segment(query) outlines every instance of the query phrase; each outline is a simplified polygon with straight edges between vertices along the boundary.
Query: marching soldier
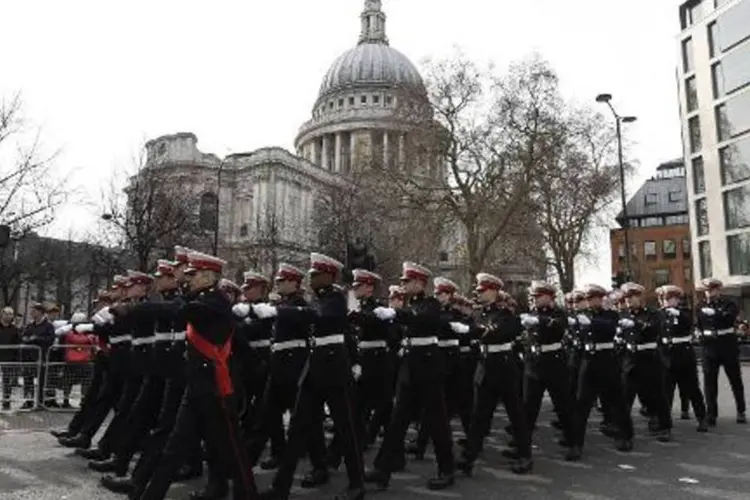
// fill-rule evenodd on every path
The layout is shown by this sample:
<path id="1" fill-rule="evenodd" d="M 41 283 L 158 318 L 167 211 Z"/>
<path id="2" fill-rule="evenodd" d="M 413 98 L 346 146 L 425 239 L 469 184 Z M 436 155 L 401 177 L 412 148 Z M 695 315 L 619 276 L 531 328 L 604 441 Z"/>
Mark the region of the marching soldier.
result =
<path id="1" fill-rule="evenodd" d="M 455 373 L 456 381 L 456 401 L 458 414 L 463 426 L 466 438 L 460 440 L 459 444 L 466 446 L 474 403 L 474 378 L 479 357 L 479 339 L 473 334 L 459 335 L 459 357 Z M 453 306 L 459 315 L 458 321 L 474 329 L 474 308 L 472 302 L 464 296 L 456 294 L 453 301 Z"/>
<path id="2" fill-rule="evenodd" d="M 530 294 L 534 300 L 534 310 L 530 315 L 521 315 L 521 322 L 528 334 L 529 347 L 524 378 L 524 402 L 527 415 L 527 423 L 530 429 L 534 427 L 538 417 L 544 392 L 548 392 L 558 413 L 564 436 L 564 446 L 570 447 L 573 442 L 571 415 L 573 406 L 571 399 L 567 363 L 562 344 L 568 321 L 563 311 L 555 306 L 554 301 L 556 290 L 553 286 L 543 282 L 534 282 L 530 288 Z"/>
<path id="3" fill-rule="evenodd" d="M 720 295 L 723 284 L 720 280 L 712 278 L 701 281 L 705 291 L 706 302 L 699 310 L 697 314 L 697 321 L 703 342 L 703 356 L 704 386 L 707 405 L 708 423 L 712 427 L 716 425 L 718 410 L 717 400 L 718 396 L 718 369 L 723 366 L 731 387 L 736 405 L 737 413 L 736 422 L 742 424 L 746 423 L 746 403 L 739 359 L 739 346 L 735 327 L 738 317 L 738 310 L 735 304 Z"/>
<path id="4" fill-rule="evenodd" d="M 631 408 L 637 394 L 642 398 L 648 410 L 653 412 L 656 424 L 653 428 L 653 432 L 659 441 L 664 442 L 671 440 L 671 431 L 672 425 L 671 412 L 667 405 L 666 393 L 664 385 L 665 377 L 665 367 L 657 349 L 659 342 L 661 324 L 658 313 L 643 304 L 642 296 L 645 291 L 644 287 L 635 283 L 626 283 L 621 287 L 628 307 L 628 312 L 623 314 L 619 322 L 625 347 L 622 363 L 622 376 L 627 406 Z"/>
<path id="5" fill-rule="evenodd" d="M 239 421 L 231 397 L 234 391 L 230 375 L 229 362 L 233 331 L 232 304 L 217 287 L 221 274 L 226 262 L 216 257 L 198 252 L 189 253 L 189 268 L 184 272 L 190 276 L 190 290 L 193 298 L 185 305 L 184 312 L 187 323 L 187 387 L 179 409 L 174 429 L 166 442 L 160 461 L 138 500 L 163 500 L 183 461 L 196 435 L 203 436 L 213 459 L 221 460 L 233 479 L 233 496 L 235 500 L 253 500 L 258 498 L 250 463 L 239 439 Z"/>
<path id="6" fill-rule="evenodd" d="M 588 308 L 577 315 L 576 320 L 581 330 L 580 334 L 583 347 L 574 415 L 574 443 L 565 459 L 572 460 L 580 460 L 586 432 L 588 417 L 598 397 L 606 410 L 605 414 L 617 428 L 618 434 L 616 444 L 617 449 L 624 452 L 631 451 L 633 446 L 633 423 L 625 402 L 615 349 L 614 339 L 617 332 L 619 316 L 614 310 L 603 308 L 603 300 L 608 293 L 599 285 L 588 285 L 584 290 Z"/>
<path id="7" fill-rule="evenodd" d="M 692 404 L 699 424 L 697 430 L 705 433 L 708 429 L 706 417 L 706 405 L 699 385 L 696 358 L 692 344 L 693 334 L 693 321 L 692 311 L 686 308 L 680 307 L 680 300 L 683 295 L 682 289 L 673 285 L 662 287 L 662 298 L 664 303 L 662 310 L 662 354 L 665 358 L 665 363 L 668 368 L 668 378 L 667 393 L 668 401 L 672 402 L 675 389 L 678 386 L 680 394 L 684 394 Z"/>
<path id="8" fill-rule="evenodd" d="M 345 295 L 333 286 L 344 265 L 325 255 L 314 253 L 310 256 L 310 285 L 315 294 L 315 300 L 307 307 L 288 308 L 257 303 L 253 308 L 258 317 L 306 316 L 313 326 L 310 339 L 310 353 L 300 379 L 296 403 L 289 425 L 287 445 L 271 489 L 263 493 L 262 498 L 287 500 L 298 461 L 304 452 L 311 434 L 319 432 L 323 405 L 329 406 L 339 439 L 349 482 L 347 490 L 335 498 L 350 500 L 361 500 L 365 493 L 363 478 L 362 451 L 356 433 L 357 410 L 353 406 L 353 387 L 352 366 L 347 347 L 346 338 L 348 309 Z"/>
<path id="9" fill-rule="evenodd" d="M 452 436 L 445 403 L 443 359 L 439 352 L 437 333 L 442 329 L 440 303 L 433 297 L 427 297 L 425 290 L 432 273 L 424 267 L 411 262 L 404 262 L 401 280 L 403 290 L 409 297 L 408 305 L 402 309 L 376 308 L 373 313 L 383 321 L 393 320 L 405 326 L 407 337 L 403 339 L 404 353 L 397 378 L 396 400 L 393 415 L 379 451 L 374 461 L 374 468 L 367 475 L 367 481 L 376 484 L 381 490 L 388 487 L 392 473 L 403 457 L 403 442 L 416 405 L 421 405 L 423 420 L 430 432 L 438 464 L 438 473 L 436 477 L 428 481 L 427 487 L 434 490 L 444 489 L 454 484 L 454 459 L 452 449 Z"/>
<path id="10" fill-rule="evenodd" d="M 483 356 L 476 369 L 476 398 L 465 449 L 457 465 L 460 470 L 468 475 L 472 474 L 473 466 L 481 449 L 484 438 L 489 434 L 495 410 L 500 400 L 505 407 L 514 438 L 517 459 L 512 463 L 512 471 L 518 474 L 528 473 L 532 470 L 533 464 L 531 453 L 531 437 L 530 428 L 527 422 L 520 389 L 522 374 L 516 362 L 513 346 L 522 329 L 518 316 L 507 306 L 509 295 L 502 291 L 503 281 L 491 274 L 481 273 L 476 276 L 476 292 L 478 299 L 483 305 L 476 321 L 474 332 L 481 340 Z"/>
<path id="11" fill-rule="evenodd" d="M 358 357 L 361 373 L 358 381 L 359 400 L 365 423 L 365 444 L 370 445 L 374 443 L 381 429 L 388 425 L 393 406 L 393 396 L 395 369 L 395 360 L 390 348 L 393 343 L 394 332 L 390 326 L 377 318 L 373 311 L 382 305 L 375 297 L 375 290 L 383 280 L 378 274 L 362 269 L 354 269 L 353 274 L 353 288 L 355 296 L 359 302 L 359 310 L 349 312 L 350 321 L 359 329 Z"/>

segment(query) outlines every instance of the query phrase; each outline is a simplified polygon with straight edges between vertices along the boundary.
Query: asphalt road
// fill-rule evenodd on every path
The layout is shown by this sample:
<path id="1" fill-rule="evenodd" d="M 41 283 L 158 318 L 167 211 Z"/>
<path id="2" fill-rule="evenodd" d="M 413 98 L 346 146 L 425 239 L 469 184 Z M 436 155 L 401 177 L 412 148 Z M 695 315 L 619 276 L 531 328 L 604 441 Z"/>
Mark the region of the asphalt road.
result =
<path id="1" fill-rule="evenodd" d="M 425 481 L 435 470 L 430 453 L 424 462 L 409 462 L 406 472 L 395 475 L 389 491 L 370 495 L 381 500 L 410 499 L 503 499 L 642 500 L 648 498 L 664 500 L 703 499 L 750 500 L 750 426 L 736 424 L 734 406 L 726 381 L 722 379 L 720 406 L 722 414 L 717 428 L 708 434 L 696 434 L 694 422 L 676 419 L 673 443 L 661 444 L 646 436 L 645 420 L 635 415 L 638 435 L 635 451 L 627 454 L 614 451 L 610 441 L 595 430 L 600 418 L 594 414 L 584 460 L 576 464 L 562 461 L 562 452 L 555 442 L 557 434 L 548 426 L 551 418 L 549 404 L 545 405 L 535 437 L 535 467 L 532 475 L 516 476 L 508 471 L 507 462 L 501 455 L 506 439 L 503 430 L 505 415 L 501 407 L 496 414 L 494 430 L 486 445 L 484 454 L 472 478 L 459 477 L 454 488 L 440 492 L 431 492 L 424 487 Z M 0 414 L 0 500 L 105 500 L 123 498 L 108 492 L 97 485 L 98 475 L 86 469 L 85 461 L 59 446 L 45 430 L 66 424 L 71 414 L 47 412 Z M 293 489 L 293 496 L 312 500 L 328 498 L 347 484 L 343 469 L 333 474 L 331 484 L 321 490 Z M 200 486 L 199 482 L 172 486 L 168 499 L 185 499 L 189 491 Z M 263 487 L 269 483 L 272 474 L 258 471 L 258 482 Z M 745 383 L 750 385 L 750 367 L 744 366 Z M 371 464 L 374 451 L 368 451 L 365 463 Z M 302 475 L 308 466 L 301 464 L 297 472 Z"/>

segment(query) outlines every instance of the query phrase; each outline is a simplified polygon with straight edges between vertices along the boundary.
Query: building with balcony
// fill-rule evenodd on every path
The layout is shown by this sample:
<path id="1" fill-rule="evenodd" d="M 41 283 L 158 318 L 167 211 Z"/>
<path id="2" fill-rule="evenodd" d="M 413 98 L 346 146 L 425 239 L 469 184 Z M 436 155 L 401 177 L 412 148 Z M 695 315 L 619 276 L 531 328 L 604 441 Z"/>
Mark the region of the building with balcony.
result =
<path id="1" fill-rule="evenodd" d="M 728 292 L 750 305 L 750 197 L 750 0 L 692 0 L 683 3 L 679 9 L 681 29 L 677 45 L 679 61 L 677 72 L 685 164 L 687 168 L 688 202 L 696 278 L 715 277 L 724 282 Z"/>
<path id="2" fill-rule="evenodd" d="M 672 284 L 682 287 L 691 296 L 693 289 L 692 249 L 687 204 L 687 188 L 684 164 L 681 159 L 659 165 L 654 176 L 646 181 L 630 199 L 626 206 L 627 218 L 621 211 L 616 220 L 621 227 L 610 231 L 610 239 L 613 277 L 619 274 L 641 284 L 649 290 L 649 299 L 654 299 L 653 290 L 661 285 Z M 631 252 L 626 255 L 626 230 Z"/>

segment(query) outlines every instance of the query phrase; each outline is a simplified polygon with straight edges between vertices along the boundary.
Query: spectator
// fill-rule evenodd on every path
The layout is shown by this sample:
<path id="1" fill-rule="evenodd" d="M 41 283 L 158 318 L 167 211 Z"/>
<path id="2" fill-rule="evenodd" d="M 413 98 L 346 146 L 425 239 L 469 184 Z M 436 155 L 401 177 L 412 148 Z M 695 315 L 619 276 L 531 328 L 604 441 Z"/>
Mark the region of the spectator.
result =
<path id="1" fill-rule="evenodd" d="M 2 410 L 11 410 L 10 403 L 12 388 L 17 382 L 19 372 L 15 365 L 18 361 L 18 346 L 21 342 L 20 330 L 14 325 L 14 310 L 9 307 L 4 307 L 0 313 L 0 378 L 2 378 Z"/>
<path id="2" fill-rule="evenodd" d="M 54 397 L 49 398 L 42 394 L 45 385 L 46 367 L 44 363 L 48 351 L 55 339 L 54 327 L 46 316 L 44 305 L 37 303 L 32 306 L 30 313 L 31 322 L 23 329 L 22 340 L 23 345 L 39 347 L 40 351 L 29 349 L 22 350 L 22 361 L 34 365 L 23 369 L 24 387 L 24 395 L 25 401 L 21 409 L 31 409 L 40 404 L 44 396 L 45 402 L 55 407 Z M 39 386 L 38 391 L 34 392 L 34 378 L 37 371 L 36 367 L 40 365 L 38 382 Z M 34 397 L 36 393 L 36 402 Z"/>
<path id="3" fill-rule="evenodd" d="M 87 316 L 81 312 L 76 312 L 70 319 L 70 330 L 60 337 L 60 344 L 65 345 L 64 352 L 64 360 L 62 384 L 63 396 L 63 408 L 71 409 L 70 398 L 73 386 L 77 384 L 81 385 L 81 394 L 86 394 L 91 377 L 92 363 L 96 349 L 96 336 L 92 334 L 93 325 L 87 324 Z"/>

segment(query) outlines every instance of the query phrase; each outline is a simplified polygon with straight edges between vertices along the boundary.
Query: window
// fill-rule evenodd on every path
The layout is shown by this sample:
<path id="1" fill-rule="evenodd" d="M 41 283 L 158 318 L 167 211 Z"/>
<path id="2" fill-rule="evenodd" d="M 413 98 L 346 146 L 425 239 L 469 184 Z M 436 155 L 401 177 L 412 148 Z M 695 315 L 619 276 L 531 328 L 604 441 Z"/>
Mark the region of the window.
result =
<path id="1" fill-rule="evenodd" d="M 167 144 L 164 142 L 163 142 L 159 144 L 158 151 L 158 155 L 162 156 L 166 154 L 167 152 Z"/>
<path id="2" fill-rule="evenodd" d="M 218 224 L 218 210 L 217 212 L 218 199 L 217 195 L 213 193 L 206 193 L 201 196 L 199 211 L 199 225 L 200 229 L 208 231 L 216 231 Z"/>
<path id="3" fill-rule="evenodd" d="M 703 241 L 698 244 L 699 254 L 700 280 L 711 276 L 712 272 L 712 261 L 711 256 L 710 241 Z"/>
<path id="4" fill-rule="evenodd" d="M 374 95 L 373 98 L 373 103 L 375 104 L 379 104 L 380 100 L 380 96 L 378 95 Z"/>
<path id="5" fill-rule="evenodd" d="M 685 83 L 685 91 L 687 112 L 692 112 L 698 108 L 698 98 L 697 93 L 696 80 L 694 76 L 687 79 Z"/>
<path id="6" fill-rule="evenodd" d="M 653 286 L 658 287 L 670 284 L 670 268 L 660 268 L 654 270 L 653 275 Z"/>
<path id="7" fill-rule="evenodd" d="M 392 102 L 392 96 L 388 95 L 385 98 L 385 102 L 386 106 L 390 106 Z"/>
<path id="8" fill-rule="evenodd" d="M 648 205 L 654 205 L 658 203 L 658 194 L 656 193 L 649 193 L 645 194 L 645 204 Z"/>
<path id="9" fill-rule="evenodd" d="M 745 180 L 750 179 L 750 136 L 747 136 L 730 145 L 720 149 L 719 153 L 722 178 L 723 185 L 739 182 Z"/>
<path id="10" fill-rule="evenodd" d="M 684 237 L 682 240 L 682 249 L 683 257 L 685 258 L 689 258 L 691 254 L 691 241 L 689 237 Z"/>
<path id="11" fill-rule="evenodd" d="M 672 239 L 667 239 L 663 241 L 663 254 L 665 258 L 675 258 L 677 249 L 676 245 L 676 241 Z"/>
<path id="12" fill-rule="evenodd" d="M 349 97 L 349 106 L 354 106 L 355 102 L 355 98 L 353 97 Z"/>
<path id="13" fill-rule="evenodd" d="M 672 203 L 678 202 L 682 200 L 682 192 L 679 190 L 672 190 L 668 192 L 668 200 L 671 204 Z"/>
<path id="14" fill-rule="evenodd" d="M 333 109 L 334 108 L 334 104 L 333 101 L 330 101 L 329 104 L 329 109 Z"/>
<path id="15" fill-rule="evenodd" d="M 702 236 L 707 235 L 710 229 L 709 226 L 707 211 L 707 203 L 705 198 L 695 201 L 696 213 L 695 212 L 697 232 L 698 236 Z"/>
<path id="16" fill-rule="evenodd" d="M 239 230 L 240 236 L 241 237 L 247 237 L 249 232 L 249 229 L 248 224 L 242 224 L 240 227 L 240 232 Z"/>
<path id="17" fill-rule="evenodd" d="M 745 185 L 740 187 L 724 192 L 724 200 L 725 222 L 727 230 L 750 227 L 750 185 Z"/>
<path id="18" fill-rule="evenodd" d="M 448 252 L 445 251 L 441 251 L 439 254 L 439 258 L 440 262 L 446 262 L 450 259 L 449 258 Z"/>
<path id="19" fill-rule="evenodd" d="M 367 104 L 367 97 L 366 95 L 362 95 L 360 100 L 361 104 Z"/>
<path id="20" fill-rule="evenodd" d="M 641 219 L 641 227 L 654 227 L 663 225 L 663 219 L 660 217 L 649 217 Z"/>
<path id="21" fill-rule="evenodd" d="M 674 215 L 670 216 L 665 216 L 665 225 L 680 225 L 689 224 L 689 219 L 687 215 Z"/>
<path id="22" fill-rule="evenodd" d="M 728 54 L 718 63 L 712 67 L 713 77 L 714 94 L 716 98 L 729 94 L 742 88 L 750 83 L 750 43 L 747 43 Z"/>
<path id="23" fill-rule="evenodd" d="M 690 73 L 693 69 L 693 47 L 692 38 L 688 38 L 682 42 L 682 47 L 683 69 L 684 73 Z"/>
<path id="24" fill-rule="evenodd" d="M 338 100 L 338 106 L 339 108 L 343 108 L 344 106 L 344 99 L 342 98 Z"/>
<path id="25" fill-rule="evenodd" d="M 644 254 L 646 258 L 656 258 L 657 254 L 656 246 L 656 242 L 654 241 L 645 241 L 644 244 Z"/>
<path id="26" fill-rule="evenodd" d="M 735 7 L 731 8 L 720 16 L 716 21 L 716 25 L 713 29 L 712 36 L 714 48 L 714 54 L 717 55 L 721 52 L 726 51 L 744 40 L 750 36 L 750 23 L 746 20 L 750 19 L 750 2 L 744 1 L 738 3 Z"/>
<path id="27" fill-rule="evenodd" d="M 750 233 L 743 233 L 727 237 L 727 243 L 729 266 L 729 274 L 735 276 L 745 275 L 750 275 Z"/>
<path id="28" fill-rule="evenodd" d="M 723 141 L 739 135 L 750 129 L 750 90 L 734 96 L 724 103 L 716 107 L 717 132 L 720 140 Z"/>
<path id="29" fill-rule="evenodd" d="M 700 126 L 700 121 L 698 116 L 694 116 L 688 120 L 689 134 L 689 139 L 690 149 L 691 153 L 695 153 L 700 151 L 702 147 L 701 135 Z"/>
<path id="30" fill-rule="evenodd" d="M 704 165 L 702 157 L 698 157 L 692 160 L 693 180 L 693 189 L 695 194 L 701 194 L 705 192 L 705 178 Z"/>
<path id="31" fill-rule="evenodd" d="M 709 54 L 710 58 L 714 58 L 717 54 L 717 45 L 718 40 L 717 35 L 717 27 L 715 22 L 708 24 L 708 34 L 709 50 Z"/>

